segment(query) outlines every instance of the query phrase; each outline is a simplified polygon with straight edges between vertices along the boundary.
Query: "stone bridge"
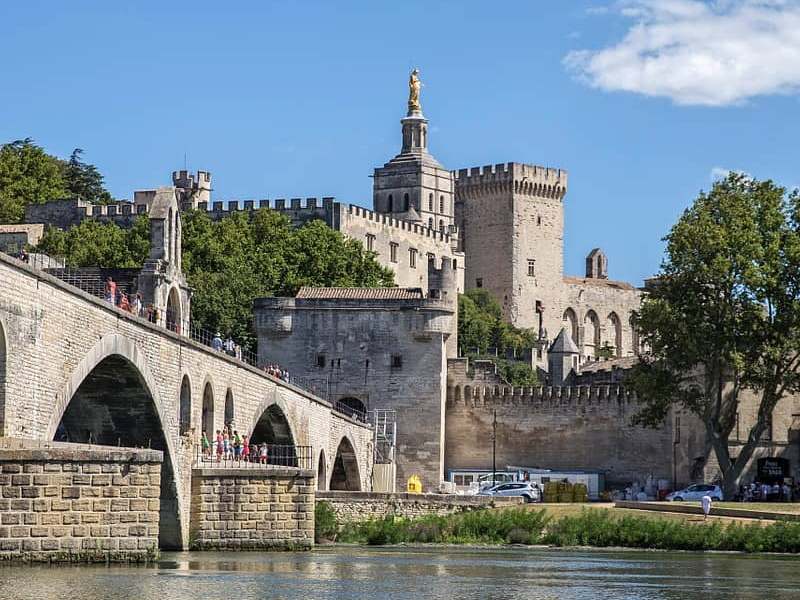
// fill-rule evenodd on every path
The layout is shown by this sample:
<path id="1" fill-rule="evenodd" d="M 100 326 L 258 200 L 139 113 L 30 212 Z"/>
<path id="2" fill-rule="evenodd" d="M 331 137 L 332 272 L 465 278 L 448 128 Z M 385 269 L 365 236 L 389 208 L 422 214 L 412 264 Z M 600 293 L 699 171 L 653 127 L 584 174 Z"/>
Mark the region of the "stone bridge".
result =
<path id="1" fill-rule="evenodd" d="M 163 548 L 182 548 L 188 545 L 192 469 L 197 457 L 201 428 L 211 433 L 230 421 L 239 432 L 249 434 L 254 441 L 310 447 L 319 489 L 369 489 L 372 465 L 372 435 L 369 427 L 333 410 L 328 402 L 268 375 L 254 367 L 117 308 L 54 277 L 0 253 L 0 435 L 7 437 L 47 441 L 57 440 L 118 446 L 154 448 L 164 452 L 161 482 L 159 545 Z"/>

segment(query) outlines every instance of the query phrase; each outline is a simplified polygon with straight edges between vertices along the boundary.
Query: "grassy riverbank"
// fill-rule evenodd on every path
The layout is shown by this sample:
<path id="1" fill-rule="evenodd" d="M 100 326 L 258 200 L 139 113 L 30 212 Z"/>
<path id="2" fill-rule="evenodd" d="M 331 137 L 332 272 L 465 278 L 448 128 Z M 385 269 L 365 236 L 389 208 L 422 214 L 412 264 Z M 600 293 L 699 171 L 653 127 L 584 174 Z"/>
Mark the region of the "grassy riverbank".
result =
<path id="1" fill-rule="evenodd" d="M 502 510 L 483 510 L 444 516 L 427 516 L 416 519 L 388 518 L 356 524 L 337 525 L 327 520 L 327 533 L 323 536 L 338 542 L 377 545 L 408 543 L 475 544 L 542 544 L 560 547 L 575 546 L 614 547 L 673 550 L 704 550 L 800 553 L 800 523 L 778 521 L 767 524 L 759 522 L 715 521 L 704 522 L 693 519 L 633 514 L 606 509 L 584 508 L 568 512 L 547 509 L 515 508 Z"/>

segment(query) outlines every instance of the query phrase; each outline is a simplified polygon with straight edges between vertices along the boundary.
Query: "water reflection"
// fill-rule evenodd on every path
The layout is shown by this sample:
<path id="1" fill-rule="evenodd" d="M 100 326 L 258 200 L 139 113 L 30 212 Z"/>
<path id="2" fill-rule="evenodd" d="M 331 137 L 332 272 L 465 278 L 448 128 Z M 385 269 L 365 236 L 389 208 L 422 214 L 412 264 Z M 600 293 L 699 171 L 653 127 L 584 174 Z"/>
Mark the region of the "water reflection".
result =
<path id="1" fill-rule="evenodd" d="M 9 599 L 154 600 L 194 600 L 210 598 L 235 598 L 239 600 L 273 598 L 310 600 L 340 598 L 367 599 L 431 598 L 540 600 L 593 599 L 655 600 L 700 597 L 705 599 L 778 600 L 797 598 L 800 587 L 800 562 L 792 557 L 755 557 L 736 555 L 709 555 L 686 553 L 633 553 L 549 551 L 543 550 L 469 550 L 322 548 L 310 553 L 169 553 L 154 567 L 92 566 L 56 567 L 0 566 L 0 597 Z"/>

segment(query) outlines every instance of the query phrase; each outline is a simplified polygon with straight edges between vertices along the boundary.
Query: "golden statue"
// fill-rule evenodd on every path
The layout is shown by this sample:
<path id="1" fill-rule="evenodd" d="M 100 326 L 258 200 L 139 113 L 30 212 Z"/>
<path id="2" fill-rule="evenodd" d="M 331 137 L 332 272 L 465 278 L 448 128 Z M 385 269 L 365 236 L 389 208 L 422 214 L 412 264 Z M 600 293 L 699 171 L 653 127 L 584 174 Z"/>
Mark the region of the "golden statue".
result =
<path id="1" fill-rule="evenodd" d="M 409 98 L 408 103 L 409 115 L 413 112 L 421 112 L 420 97 L 420 92 L 422 85 L 418 76 L 419 70 L 415 68 L 411 72 L 409 80 Z"/>

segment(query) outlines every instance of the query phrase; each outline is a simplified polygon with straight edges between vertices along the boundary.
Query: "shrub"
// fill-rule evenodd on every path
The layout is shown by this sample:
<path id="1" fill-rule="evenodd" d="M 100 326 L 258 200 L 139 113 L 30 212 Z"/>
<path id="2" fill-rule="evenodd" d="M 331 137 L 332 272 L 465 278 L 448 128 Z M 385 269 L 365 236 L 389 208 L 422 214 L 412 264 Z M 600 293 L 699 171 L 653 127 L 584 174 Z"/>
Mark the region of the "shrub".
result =
<path id="1" fill-rule="evenodd" d="M 321 501 L 316 503 L 315 508 L 315 542 L 318 543 L 324 540 L 328 540 L 332 541 L 336 539 L 338 528 L 336 516 L 334 511 L 330 503 L 326 501 Z"/>

